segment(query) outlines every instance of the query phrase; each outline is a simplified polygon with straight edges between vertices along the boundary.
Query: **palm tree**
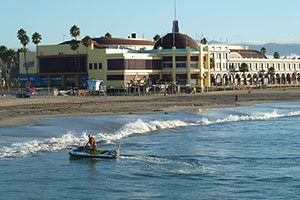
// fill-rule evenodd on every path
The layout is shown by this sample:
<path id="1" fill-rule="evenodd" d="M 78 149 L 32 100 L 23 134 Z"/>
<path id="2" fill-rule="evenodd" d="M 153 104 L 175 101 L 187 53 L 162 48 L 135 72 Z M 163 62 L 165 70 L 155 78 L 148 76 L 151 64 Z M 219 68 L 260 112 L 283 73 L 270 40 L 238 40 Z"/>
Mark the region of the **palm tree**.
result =
<path id="1" fill-rule="evenodd" d="M 4 77 L 4 81 L 5 80 L 5 76 L 6 68 L 5 70 L 6 66 L 6 62 L 7 58 L 6 59 L 7 55 L 7 47 L 5 46 L 0 46 L 0 59 L 2 60 L 3 64 L 2 68 L 1 79 L 2 80 L 3 80 L 2 78 Z M 1 81 L 1 82 L 2 85 L 2 81 Z"/>
<path id="2" fill-rule="evenodd" d="M 89 36 L 85 36 L 82 40 L 82 44 L 86 47 L 86 54 L 88 54 L 88 50 L 87 50 L 90 45 L 92 44 L 92 40 Z"/>
<path id="3" fill-rule="evenodd" d="M 248 65 L 246 63 L 242 63 L 239 68 L 239 71 L 243 73 L 244 81 L 245 86 L 246 84 L 246 79 L 245 72 L 248 72 L 249 70 Z"/>
<path id="4" fill-rule="evenodd" d="M 7 51 L 7 47 L 2 45 L 1 47 L 0 45 L 0 58 L 1 60 L 3 55 L 5 54 L 3 53 Z"/>
<path id="5" fill-rule="evenodd" d="M 81 36 L 80 35 L 80 29 L 77 25 L 73 25 L 70 30 L 70 35 L 76 39 L 77 41 L 77 37 Z"/>
<path id="6" fill-rule="evenodd" d="M 160 40 L 161 38 L 162 37 L 158 34 L 157 34 L 153 37 L 153 41 L 156 42 Z"/>
<path id="7" fill-rule="evenodd" d="M 275 73 L 275 68 L 273 66 L 269 68 L 268 71 L 269 76 L 270 74 L 271 79 L 271 83 L 273 83 L 273 81 Z"/>
<path id="8" fill-rule="evenodd" d="M 112 35 L 108 32 L 107 32 L 104 37 L 107 39 L 111 39 L 112 37 Z"/>
<path id="9" fill-rule="evenodd" d="M 261 48 L 261 52 L 264 56 L 266 53 L 266 48 L 264 47 Z"/>
<path id="10" fill-rule="evenodd" d="M 274 52 L 273 58 L 274 56 L 275 59 L 279 59 L 280 58 L 280 54 L 278 52 Z"/>
<path id="11" fill-rule="evenodd" d="M 10 81 L 11 81 L 10 77 L 11 77 L 12 66 L 15 62 L 15 60 L 17 56 L 16 57 L 16 53 L 13 49 L 9 49 L 5 51 L 1 59 L 3 60 L 4 64 L 4 68 L 3 73 L 4 71 L 4 76 L 7 87 L 11 86 L 10 85 Z M 8 67 L 8 64 L 10 64 L 10 67 Z"/>
<path id="12" fill-rule="evenodd" d="M 201 44 L 207 44 L 207 39 L 205 37 L 201 39 Z"/>
<path id="13" fill-rule="evenodd" d="M 29 43 L 29 37 L 27 35 L 25 30 L 21 28 L 17 33 L 17 36 L 20 41 L 20 42 L 23 46 L 24 52 L 23 50 L 24 54 L 24 63 L 26 71 L 27 76 L 28 78 L 28 69 L 26 61 L 26 47 Z"/>
<path id="14" fill-rule="evenodd" d="M 38 44 L 41 42 L 42 38 L 40 34 L 36 32 L 32 35 L 32 42 L 36 45 L 37 57 L 38 57 Z M 38 58 L 37 59 L 37 74 L 39 71 L 39 65 Z"/>
<path id="15" fill-rule="evenodd" d="M 77 68 L 78 71 L 80 68 L 79 51 L 78 52 L 79 44 L 78 40 L 77 40 L 80 35 L 80 29 L 77 25 L 73 25 L 70 30 L 70 34 L 74 39 L 71 41 L 70 46 L 71 44 L 71 48 L 74 52 L 74 55 L 76 50 L 77 50 L 77 59 L 78 67 L 76 63 L 76 57 L 75 60 L 75 64 Z"/>
<path id="16" fill-rule="evenodd" d="M 77 51 L 79 47 L 79 41 L 78 41 L 74 39 L 72 40 L 71 40 L 70 45 L 71 47 L 70 48 L 74 51 L 74 55 L 76 53 L 76 49 Z M 75 59 L 75 65 L 77 69 L 77 71 L 79 71 L 77 63 L 76 57 L 74 57 Z"/>

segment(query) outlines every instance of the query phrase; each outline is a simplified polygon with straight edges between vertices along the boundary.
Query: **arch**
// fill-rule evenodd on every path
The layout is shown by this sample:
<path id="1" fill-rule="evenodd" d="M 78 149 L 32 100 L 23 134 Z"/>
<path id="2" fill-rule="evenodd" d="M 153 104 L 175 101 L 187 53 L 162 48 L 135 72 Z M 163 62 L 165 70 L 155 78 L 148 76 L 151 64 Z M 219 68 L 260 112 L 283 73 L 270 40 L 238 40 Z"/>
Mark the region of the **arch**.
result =
<path id="1" fill-rule="evenodd" d="M 263 75 L 262 73 L 259 73 L 258 79 L 260 84 L 264 84 L 264 80 Z"/>
<path id="2" fill-rule="evenodd" d="M 223 82 L 225 85 L 226 86 L 230 85 L 229 84 L 229 76 L 226 74 L 224 74 L 223 77 Z"/>
<path id="3" fill-rule="evenodd" d="M 256 73 L 254 74 L 253 75 L 253 84 L 258 84 L 258 78 Z"/>
<path id="4" fill-rule="evenodd" d="M 211 74 L 210 76 L 211 80 L 211 84 L 212 86 L 216 86 L 216 79 L 214 74 Z"/>
<path id="5" fill-rule="evenodd" d="M 297 81 L 300 82 L 300 73 L 298 73 L 297 76 Z"/>
<path id="6" fill-rule="evenodd" d="M 236 74 L 235 77 L 235 83 L 239 85 L 241 84 L 241 79 L 240 74 Z"/>
<path id="7" fill-rule="evenodd" d="M 280 84 L 281 82 L 280 74 L 276 74 L 276 78 L 275 82 L 276 84 Z"/>
<path id="8" fill-rule="evenodd" d="M 281 77 L 281 84 L 286 84 L 286 79 L 285 74 L 282 74 Z"/>
<path id="9" fill-rule="evenodd" d="M 220 74 L 217 74 L 216 77 L 216 84 L 217 86 L 221 86 L 222 84 L 222 78 Z"/>
<path id="10" fill-rule="evenodd" d="M 291 79 L 291 75 L 288 73 L 286 77 L 286 82 L 287 84 L 291 84 L 292 83 Z"/>
<path id="11" fill-rule="evenodd" d="M 252 85 L 253 83 L 252 75 L 249 73 L 247 76 L 247 85 Z"/>
<path id="12" fill-rule="evenodd" d="M 276 84 L 276 78 L 274 74 L 273 74 L 269 76 L 269 83 L 272 84 Z"/>
<path id="13" fill-rule="evenodd" d="M 297 84 L 297 79 L 296 76 L 297 78 L 297 73 L 295 71 L 292 75 L 292 80 L 293 84 Z"/>

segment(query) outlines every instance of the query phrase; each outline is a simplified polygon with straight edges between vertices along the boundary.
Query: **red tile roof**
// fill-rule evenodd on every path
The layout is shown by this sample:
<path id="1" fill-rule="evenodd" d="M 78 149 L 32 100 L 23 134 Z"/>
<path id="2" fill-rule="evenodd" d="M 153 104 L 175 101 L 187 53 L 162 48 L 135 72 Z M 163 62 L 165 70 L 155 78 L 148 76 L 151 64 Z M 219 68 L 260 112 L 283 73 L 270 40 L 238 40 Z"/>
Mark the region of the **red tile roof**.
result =
<path id="1" fill-rule="evenodd" d="M 236 49 L 232 49 L 229 51 L 238 53 L 244 58 L 255 58 L 266 59 L 267 57 L 260 52 L 256 50 L 248 50 Z"/>

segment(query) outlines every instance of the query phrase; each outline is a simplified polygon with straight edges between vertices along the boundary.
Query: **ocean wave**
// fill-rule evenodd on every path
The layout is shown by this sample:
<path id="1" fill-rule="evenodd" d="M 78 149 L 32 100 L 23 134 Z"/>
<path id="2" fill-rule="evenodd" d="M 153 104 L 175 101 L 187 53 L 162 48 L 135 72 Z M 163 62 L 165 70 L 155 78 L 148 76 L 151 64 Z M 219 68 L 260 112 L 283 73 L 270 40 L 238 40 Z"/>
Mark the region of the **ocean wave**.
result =
<path id="1" fill-rule="evenodd" d="M 292 112 L 286 115 L 280 114 L 277 113 L 277 110 L 272 111 L 274 112 L 268 113 L 255 113 L 251 115 L 230 115 L 224 118 L 214 120 L 210 120 L 206 118 L 202 118 L 202 119 L 196 122 L 202 125 L 208 125 L 213 124 L 230 122 L 245 121 L 264 120 L 268 120 L 273 118 L 277 118 L 289 116 L 293 116 L 300 115 L 300 111 L 298 112 Z"/>
<path id="2" fill-rule="evenodd" d="M 87 136 L 85 132 L 81 137 L 76 137 L 71 131 L 57 138 L 54 137 L 40 141 L 38 140 L 34 140 L 26 142 L 20 143 L 14 143 L 10 146 L 0 148 L 0 159 L 19 158 L 24 157 L 28 155 L 32 155 L 45 152 L 55 152 L 68 149 L 75 146 L 84 144 L 87 140 Z"/>
<path id="3" fill-rule="evenodd" d="M 227 117 L 216 119 L 208 119 L 204 117 L 199 120 L 192 119 L 182 120 L 162 120 L 146 121 L 139 119 L 134 122 L 127 123 L 121 128 L 115 132 L 111 133 L 101 133 L 93 134 L 97 142 L 107 143 L 111 144 L 118 140 L 129 137 L 133 135 L 140 134 L 144 134 L 155 131 L 166 129 L 170 129 L 182 127 L 193 126 L 203 126 L 220 123 L 235 122 L 240 121 L 263 120 L 268 120 L 273 118 L 286 117 L 296 116 L 300 115 L 300 111 L 296 111 L 285 114 L 278 114 L 276 109 L 272 112 L 266 113 L 254 113 L 250 115 L 228 115 Z M 76 146 L 84 145 L 88 141 L 88 137 L 86 132 L 81 133 L 79 137 L 74 133 L 70 131 L 60 137 L 54 137 L 43 140 L 42 141 L 36 140 L 20 143 L 14 143 L 11 145 L 0 148 L 0 159 L 18 158 L 45 152 L 54 152 L 61 151 L 73 148 Z"/>
<path id="4" fill-rule="evenodd" d="M 170 129 L 179 127 L 183 127 L 187 126 L 196 125 L 196 124 L 186 122 L 179 120 L 168 120 L 164 121 L 156 120 L 148 122 L 138 119 L 137 121 L 126 124 L 116 132 L 114 133 L 108 134 L 98 133 L 96 137 L 97 140 L 104 140 L 108 141 L 117 140 L 128 137 L 135 134 L 141 134 L 164 129 Z"/>

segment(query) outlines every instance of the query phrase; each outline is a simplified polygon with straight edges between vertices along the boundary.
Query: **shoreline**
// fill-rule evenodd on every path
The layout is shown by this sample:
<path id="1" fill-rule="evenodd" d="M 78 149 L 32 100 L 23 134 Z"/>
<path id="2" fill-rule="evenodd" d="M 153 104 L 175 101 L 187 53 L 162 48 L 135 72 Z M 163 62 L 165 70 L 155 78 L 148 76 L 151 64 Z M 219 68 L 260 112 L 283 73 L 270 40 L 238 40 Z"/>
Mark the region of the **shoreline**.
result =
<path id="1" fill-rule="evenodd" d="M 288 88 L 286 91 L 281 88 L 272 88 L 274 89 L 252 90 L 250 95 L 247 90 L 223 91 L 205 93 L 189 94 L 180 94 L 164 96 L 161 94 L 157 94 L 141 96 L 90 96 L 86 97 L 76 96 L 65 96 L 61 97 L 47 96 L 33 96 L 27 99 L 19 99 L 15 97 L 0 97 L 0 127 L 19 126 L 27 125 L 31 121 L 36 119 L 58 117 L 87 116 L 112 115 L 141 114 L 171 112 L 180 112 L 187 109 L 201 109 L 221 107 L 249 106 L 262 103 L 283 102 L 300 102 L 300 88 Z M 238 101 L 235 101 L 236 95 L 238 96 Z"/>

